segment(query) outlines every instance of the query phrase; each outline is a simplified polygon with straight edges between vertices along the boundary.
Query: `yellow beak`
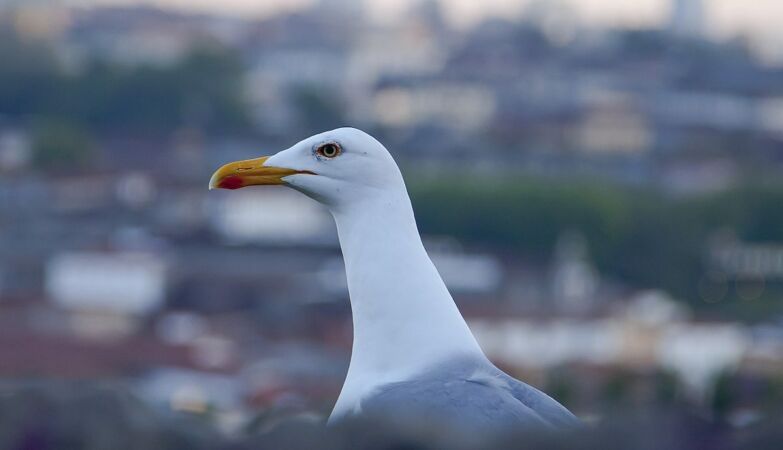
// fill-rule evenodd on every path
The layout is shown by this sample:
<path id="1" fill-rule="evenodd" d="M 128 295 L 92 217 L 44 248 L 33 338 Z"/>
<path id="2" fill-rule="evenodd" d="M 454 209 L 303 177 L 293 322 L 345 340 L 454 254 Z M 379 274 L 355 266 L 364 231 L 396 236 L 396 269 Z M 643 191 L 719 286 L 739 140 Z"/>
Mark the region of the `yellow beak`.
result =
<path id="1" fill-rule="evenodd" d="M 221 188 L 224 189 L 237 189 L 248 186 L 257 185 L 279 185 L 284 184 L 283 178 L 290 175 L 299 174 L 314 174 L 314 172 L 275 167 L 264 166 L 265 161 L 270 157 L 259 158 L 233 162 L 220 167 L 212 176 L 209 183 L 209 189 Z"/>

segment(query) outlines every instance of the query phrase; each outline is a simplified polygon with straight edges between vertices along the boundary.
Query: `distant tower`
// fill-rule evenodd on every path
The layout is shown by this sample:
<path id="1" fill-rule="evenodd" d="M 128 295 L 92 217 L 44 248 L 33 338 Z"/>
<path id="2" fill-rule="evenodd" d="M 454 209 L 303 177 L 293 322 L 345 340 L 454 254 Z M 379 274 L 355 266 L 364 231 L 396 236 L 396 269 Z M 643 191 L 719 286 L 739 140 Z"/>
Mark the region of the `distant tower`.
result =
<path id="1" fill-rule="evenodd" d="M 557 304 L 565 311 L 576 312 L 588 310 L 592 305 L 600 281 L 599 275 L 595 270 L 589 260 L 587 242 L 581 233 L 572 231 L 563 233 L 558 239 L 555 250 L 553 265 L 551 269 L 551 291 Z"/>
<path id="2" fill-rule="evenodd" d="M 705 16 L 704 0 L 672 0 L 669 26 L 672 33 L 678 36 L 696 38 L 703 37 L 706 23 Z"/>

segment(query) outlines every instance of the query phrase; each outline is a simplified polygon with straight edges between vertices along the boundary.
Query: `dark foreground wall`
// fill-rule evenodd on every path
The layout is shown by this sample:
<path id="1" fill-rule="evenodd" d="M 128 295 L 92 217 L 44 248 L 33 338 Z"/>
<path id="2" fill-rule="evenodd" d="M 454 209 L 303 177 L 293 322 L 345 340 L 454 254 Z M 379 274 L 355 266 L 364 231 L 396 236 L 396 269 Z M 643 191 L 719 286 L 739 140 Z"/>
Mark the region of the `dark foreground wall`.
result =
<path id="1" fill-rule="evenodd" d="M 660 450 L 721 449 L 778 449 L 783 441 L 783 416 L 772 417 L 738 429 L 679 411 L 632 411 L 605 420 L 582 431 L 568 434 L 511 433 L 504 435 L 487 435 L 440 428 L 429 423 L 399 421 L 404 427 L 392 425 L 386 419 L 350 423 L 338 428 L 327 428 L 317 421 L 301 418 L 283 420 L 275 424 L 259 423 L 229 438 L 218 432 L 207 415 L 199 416 L 164 413 L 151 408 L 123 390 L 79 384 L 15 389 L 11 391 L 0 389 L 0 448 L 15 450 L 82 450 L 185 449 L 189 450 L 312 449 L 545 449 Z"/>

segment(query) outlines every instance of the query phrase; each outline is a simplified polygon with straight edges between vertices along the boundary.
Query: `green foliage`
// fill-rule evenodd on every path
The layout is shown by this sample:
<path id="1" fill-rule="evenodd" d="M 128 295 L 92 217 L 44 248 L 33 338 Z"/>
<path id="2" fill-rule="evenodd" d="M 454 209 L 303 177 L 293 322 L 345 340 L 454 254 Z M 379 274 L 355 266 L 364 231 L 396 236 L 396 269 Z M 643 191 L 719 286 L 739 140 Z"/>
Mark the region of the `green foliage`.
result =
<path id="1" fill-rule="evenodd" d="M 51 96 L 57 92 L 60 78 L 53 75 L 59 70 L 53 55 L 47 47 L 35 42 L 22 41 L 8 28 L 0 27 L 0 84 L 0 115 L 21 116 L 33 113 L 38 106 L 50 101 Z"/>
<path id="2" fill-rule="evenodd" d="M 167 66 L 125 66 L 99 61 L 90 61 L 76 73 L 68 72 L 58 65 L 46 47 L 17 39 L 7 31 L 0 31 L 5 39 L 0 39 L 0 60 L 15 62 L 11 64 L 0 64 L 0 114 L 15 120 L 39 119 L 78 122 L 98 132 L 131 132 L 157 133 L 170 131 L 180 126 L 193 126 L 212 131 L 235 131 L 250 127 L 248 109 L 242 97 L 242 70 L 240 61 L 226 49 L 210 45 L 201 45 L 177 63 Z"/>
<path id="3" fill-rule="evenodd" d="M 303 128 L 307 132 L 315 132 L 339 127 L 344 125 L 343 114 L 344 106 L 339 97 L 332 92 L 326 91 L 315 86 L 301 85 L 291 90 L 289 94 L 299 120 Z"/>
<path id="4" fill-rule="evenodd" d="M 602 401 L 601 403 L 606 405 L 610 408 L 618 409 L 622 409 L 624 405 L 628 405 L 632 401 L 632 397 L 631 393 L 635 379 L 633 375 L 623 370 L 614 371 L 602 388 L 601 396 Z"/>
<path id="5" fill-rule="evenodd" d="M 545 391 L 551 396 L 563 404 L 569 404 L 574 403 L 577 392 L 577 387 L 574 382 L 575 376 L 573 373 L 568 373 L 562 369 L 553 371 L 550 375 Z"/>
<path id="6" fill-rule="evenodd" d="M 80 127 L 63 122 L 47 122 L 36 127 L 33 137 L 33 160 L 38 167 L 49 168 L 54 167 L 68 169 L 72 168 L 83 167 L 89 163 L 93 154 L 93 144 L 87 133 Z"/>
<path id="7" fill-rule="evenodd" d="M 660 370 L 655 373 L 652 381 L 654 390 L 654 403 L 659 406 L 668 406 L 675 405 L 679 399 L 679 394 L 680 388 L 677 375 L 671 372 L 663 370 Z"/>
<path id="8" fill-rule="evenodd" d="M 773 413 L 783 404 L 783 375 L 779 374 L 778 375 L 771 377 L 766 382 L 762 392 L 765 408 Z"/>
<path id="9" fill-rule="evenodd" d="M 616 192 L 597 185 L 587 187 L 574 184 L 543 183 L 512 179 L 484 180 L 476 178 L 462 180 L 453 184 L 444 180 L 433 180 L 411 184 L 418 215 L 423 227 L 429 232 L 440 234 L 452 232 L 458 236 L 471 241 L 493 244 L 502 242 L 541 256 L 547 255 L 557 238 L 563 231 L 576 228 L 594 238 L 612 240 L 624 228 L 628 215 L 623 197 Z"/>
<path id="10" fill-rule="evenodd" d="M 716 417 L 724 417 L 730 413 L 732 409 L 737 406 L 739 395 L 736 389 L 736 379 L 730 373 L 724 372 L 719 375 L 715 382 L 712 394 L 711 403 L 711 408 Z"/>
<path id="11" fill-rule="evenodd" d="M 779 207 L 783 204 L 783 186 L 774 184 L 768 185 L 750 185 L 700 200 L 700 206 L 703 210 L 702 216 L 704 221 L 735 231 L 740 239 L 755 242 L 783 242 L 783 208 Z"/>
<path id="12" fill-rule="evenodd" d="M 495 178 L 468 177 L 455 182 L 451 179 L 432 179 L 414 180 L 410 186 L 419 224 L 424 232 L 432 234 L 451 234 L 469 243 L 491 246 L 503 250 L 518 252 L 543 260 L 549 258 L 559 236 L 568 230 L 579 230 L 587 239 L 591 256 L 604 274 L 615 277 L 638 287 L 661 288 L 687 299 L 697 299 L 697 284 L 705 269 L 705 254 L 709 238 L 717 231 L 728 230 L 742 239 L 754 242 L 783 242 L 783 186 L 748 186 L 722 193 L 698 197 L 673 197 L 656 191 L 636 189 L 586 180 L 567 182 L 556 180 L 535 180 L 509 177 Z"/>

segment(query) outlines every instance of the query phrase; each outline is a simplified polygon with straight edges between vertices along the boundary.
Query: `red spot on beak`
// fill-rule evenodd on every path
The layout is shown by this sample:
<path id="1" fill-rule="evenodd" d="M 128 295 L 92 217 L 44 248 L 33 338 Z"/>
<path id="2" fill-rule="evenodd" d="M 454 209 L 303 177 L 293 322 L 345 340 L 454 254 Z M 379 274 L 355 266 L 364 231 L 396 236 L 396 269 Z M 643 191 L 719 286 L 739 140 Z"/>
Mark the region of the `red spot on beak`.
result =
<path id="1" fill-rule="evenodd" d="M 220 181 L 218 185 L 219 188 L 234 190 L 243 187 L 243 182 L 241 178 L 237 176 L 228 176 Z"/>

